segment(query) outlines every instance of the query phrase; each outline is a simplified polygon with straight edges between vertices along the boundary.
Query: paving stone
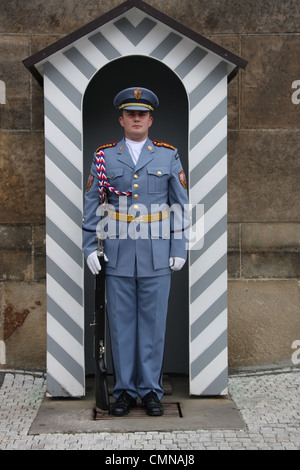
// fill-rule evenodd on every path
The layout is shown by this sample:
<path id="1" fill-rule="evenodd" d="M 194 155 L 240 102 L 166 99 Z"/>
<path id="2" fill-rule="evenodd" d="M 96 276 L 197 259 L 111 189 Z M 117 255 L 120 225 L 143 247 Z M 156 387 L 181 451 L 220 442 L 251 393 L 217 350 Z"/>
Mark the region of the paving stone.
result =
<path id="1" fill-rule="evenodd" d="M 29 435 L 30 426 L 36 415 L 45 393 L 45 376 L 40 373 L 28 373 L 24 371 L 0 371 L 5 376 L 0 391 L 0 450 L 115 450 L 154 450 L 158 451 L 177 450 L 190 450 L 194 452 L 202 450 L 300 450 L 300 433 L 299 424 L 300 416 L 299 401 L 300 369 L 287 369 L 285 370 L 237 374 L 229 376 L 229 386 L 230 394 L 246 423 L 248 429 L 234 430 L 211 430 L 160 432 L 111 433 L 51 434 Z"/>

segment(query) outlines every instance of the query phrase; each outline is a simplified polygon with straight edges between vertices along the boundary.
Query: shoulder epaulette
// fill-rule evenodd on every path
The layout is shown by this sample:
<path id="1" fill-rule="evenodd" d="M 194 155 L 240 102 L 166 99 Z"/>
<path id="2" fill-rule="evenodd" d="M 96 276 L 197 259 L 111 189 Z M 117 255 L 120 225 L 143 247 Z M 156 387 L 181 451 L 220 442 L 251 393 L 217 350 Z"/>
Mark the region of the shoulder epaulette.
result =
<path id="1" fill-rule="evenodd" d="M 155 146 L 167 148 L 173 150 L 175 150 L 175 147 L 167 143 L 156 140 L 153 140 L 153 143 Z"/>
<path id="2" fill-rule="evenodd" d="M 98 147 L 96 151 L 96 153 L 103 149 L 115 147 L 117 144 L 117 142 L 113 141 L 115 142 L 111 142 Z"/>

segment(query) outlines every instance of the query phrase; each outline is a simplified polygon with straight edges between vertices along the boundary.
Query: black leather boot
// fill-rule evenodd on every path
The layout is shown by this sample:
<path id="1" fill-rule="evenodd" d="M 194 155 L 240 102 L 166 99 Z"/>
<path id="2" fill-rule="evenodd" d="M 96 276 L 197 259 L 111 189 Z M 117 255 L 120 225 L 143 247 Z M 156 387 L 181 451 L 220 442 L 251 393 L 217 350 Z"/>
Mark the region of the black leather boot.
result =
<path id="1" fill-rule="evenodd" d="M 135 399 L 129 395 L 126 391 L 125 391 L 121 393 L 121 394 L 116 401 L 116 402 L 111 405 L 111 414 L 115 416 L 124 416 L 128 414 L 131 408 L 135 407 L 136 405 L 136 399 Z"/>
<path id="2" fill-rule="evenodd" d="M 156 394 L 155 392 L 151 391 L 142 399 L 142 406 L 146 408 L 146 411 L 149 416 L 159 416 L 163 415 L 163 406 Z"/>

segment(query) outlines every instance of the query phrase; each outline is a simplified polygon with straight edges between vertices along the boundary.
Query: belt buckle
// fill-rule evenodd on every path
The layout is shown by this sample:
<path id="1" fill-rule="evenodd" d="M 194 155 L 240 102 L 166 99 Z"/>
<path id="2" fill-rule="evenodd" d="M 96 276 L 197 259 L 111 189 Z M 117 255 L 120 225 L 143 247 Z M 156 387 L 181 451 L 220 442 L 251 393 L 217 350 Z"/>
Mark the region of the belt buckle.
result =
<path id="1" fill-rule="evenodd" d="M 126 220 L 128 223 L 135 222 L 137 221 L 138 217 L 135 217 L 135 216 L 131 214 L 127 214 L 126 219 Z"/>
<path id="2" fill-rule="evenodd" d="M 136 216 L 138 217 L 132 216 L 133 217 L 133 221 L 136 223 L 139 223 L 143 221 L 143 216 Z"/>

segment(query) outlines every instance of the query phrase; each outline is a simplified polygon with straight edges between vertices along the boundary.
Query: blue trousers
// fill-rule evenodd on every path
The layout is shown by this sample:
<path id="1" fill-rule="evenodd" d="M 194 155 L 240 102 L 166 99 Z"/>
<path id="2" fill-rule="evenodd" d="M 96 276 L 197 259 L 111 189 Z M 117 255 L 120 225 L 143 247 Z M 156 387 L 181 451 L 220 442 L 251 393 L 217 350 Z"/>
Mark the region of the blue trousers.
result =
<path id="1" fill-rule="evenodd" d="M 164 392 L 161 385 L 166 323 L 171 279 L 171 274 L 162 276 L 145 278 L 106 276 L 107 311 L 109 323 L 115 378 L 115 384 L 113 395 L 116 399 L 125 390 L 135 399 L 138 395 L 142 398 L 150 391 L 155 391 L 160 400 Z"/>

